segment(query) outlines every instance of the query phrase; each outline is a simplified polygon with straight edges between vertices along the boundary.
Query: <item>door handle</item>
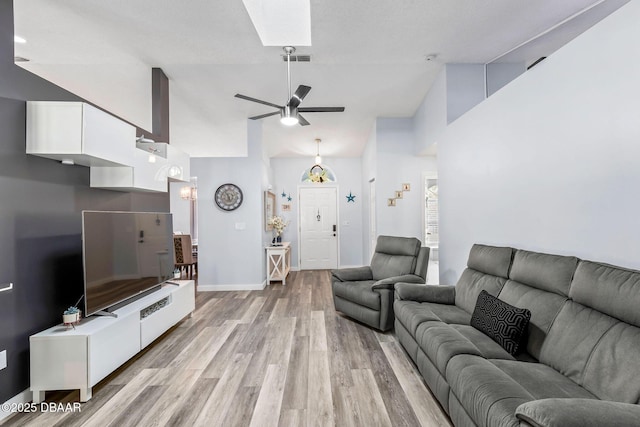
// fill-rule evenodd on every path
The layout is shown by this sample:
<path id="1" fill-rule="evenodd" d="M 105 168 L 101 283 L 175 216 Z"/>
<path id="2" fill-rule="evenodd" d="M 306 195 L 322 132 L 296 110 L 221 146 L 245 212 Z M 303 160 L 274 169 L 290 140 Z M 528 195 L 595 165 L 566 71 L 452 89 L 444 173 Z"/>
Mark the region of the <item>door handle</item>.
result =
<path id="1" fill-rule="evenodd" d="M 334 238 L 336 236 L 337 226 L 336 224 L 333 224 L 332 229 L 333 227 L 333 234 Z"/>

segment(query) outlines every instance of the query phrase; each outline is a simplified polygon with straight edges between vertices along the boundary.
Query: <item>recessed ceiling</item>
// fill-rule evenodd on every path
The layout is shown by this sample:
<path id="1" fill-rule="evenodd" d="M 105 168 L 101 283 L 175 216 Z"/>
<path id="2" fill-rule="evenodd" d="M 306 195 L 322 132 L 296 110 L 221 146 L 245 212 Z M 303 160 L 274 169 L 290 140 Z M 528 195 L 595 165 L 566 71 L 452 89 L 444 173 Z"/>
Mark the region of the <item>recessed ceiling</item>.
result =
<path id="1" fill-rule="evenodd" d="M 242 2 L 229 0 L 178 2 L 174 0 L 15 0 L 15 32 L 28 41 L 17 45 L 15 55 L 30 60 L 19 65 L 144 128 L 151 129 L 151 67 L 161 67 L 170 80 L 171 143 L 196 156 L 246 156 L 247 117 L 271 111 L 268 107 L 233 98 L 236 92 L 280 104 L 287 102 L 286 68 L 280 46 L 264 47 Z M 304 84 L 313 87 L 303 103 L 308 106 L 346 106 L 345 113 L 305 114 L 312 126 L 285 128 L 275 116 L 263 120 L 263 141 L 270 156 L 315 156 L 315 138 L 323 138 L 323 156 L 360 157 L 376 117 L 412 117 L 444 63 L 486 63 L 596 2 L 589 0 L 518 2 L 511 0 L 478 1 L 392 0 L 311 0 L 311 46 L 297 46 L 296 54 L 313 55 L 312 63 L 292 63 L 292 87 Z M 428 54 L 437 54 L 436 60 L 424 61 Z"/>

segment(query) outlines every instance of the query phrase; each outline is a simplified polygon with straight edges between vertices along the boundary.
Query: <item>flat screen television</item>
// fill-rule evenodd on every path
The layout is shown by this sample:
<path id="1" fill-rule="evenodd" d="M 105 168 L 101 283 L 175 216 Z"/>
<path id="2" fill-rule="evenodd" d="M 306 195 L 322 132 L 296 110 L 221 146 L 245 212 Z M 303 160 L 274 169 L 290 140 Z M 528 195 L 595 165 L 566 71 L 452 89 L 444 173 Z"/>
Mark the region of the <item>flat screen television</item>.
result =
<path id="1" fill-rule="evenodd" d="M 108 309 L 126 300 L 144 293 L 173 277 L 174 261 L 172 215 L 167 213 L 120 212 L 109 211 L 82 211 L 82 236 L 84 275 L 84 314 L 88 316 Z"/>

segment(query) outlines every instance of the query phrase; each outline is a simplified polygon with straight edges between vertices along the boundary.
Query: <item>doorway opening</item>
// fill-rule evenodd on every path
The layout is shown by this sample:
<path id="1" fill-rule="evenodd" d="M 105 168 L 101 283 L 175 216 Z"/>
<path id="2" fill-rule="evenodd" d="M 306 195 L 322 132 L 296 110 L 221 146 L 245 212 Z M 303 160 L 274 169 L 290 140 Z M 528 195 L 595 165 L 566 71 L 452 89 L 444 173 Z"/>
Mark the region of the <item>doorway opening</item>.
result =
<path id="1" fill-rule="evenodd" d="M 423 200 L 424 198 L 423 213 L 424 245 L 431 248 L 428 270 L 428 284 L 435 284 L 439 283 L 439 218 L 438 195 L 438 180 L 437 173 L 433 172 L 427 172 L 423 174 Z"/>
<path id="2" fill-rule="evenodd" d="M 190 248 L 185 248 L 175 249 L 174 254 L 176 261 L 184 255 L 186 250 L 189 255 L 186 258 L 193 267 L 193 274 L 197 274 L 198 264 L 198 208 L 197 185 L 197 177 L 191 177 L 190 182 L 170 182 L 169 190 L 170 192 L 170 210 L 173 216 L 173 228 L 174 236 L 178 236 L 185 237 L 179 241 L 190 242 Z M 183 269 L 176 264 L 176 269 L 179 270 L 182 277 Z"/>

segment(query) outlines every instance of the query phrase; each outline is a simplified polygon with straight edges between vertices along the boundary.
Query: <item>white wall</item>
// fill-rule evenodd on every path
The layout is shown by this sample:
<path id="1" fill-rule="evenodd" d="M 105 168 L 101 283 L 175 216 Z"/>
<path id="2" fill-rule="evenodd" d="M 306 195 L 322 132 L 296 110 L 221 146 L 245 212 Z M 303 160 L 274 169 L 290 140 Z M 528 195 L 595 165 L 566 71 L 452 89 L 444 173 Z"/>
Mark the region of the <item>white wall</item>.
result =
<path id="1" fill-rule="evenodd" d="M 376 206 L 377 234 L 413 237 L 423 240 L 422 210 L 424 201 L 422 195 L 422 173 L 428 171 L 437 171 L 436 159 L 432 157 L 421 157 L 415 156 L 414 118 L 378 118 L 377 123 L 377 165 L 376 188 Z M 402 183 L 410 183 L 411 191 L 404 193 L 402 199 L 396 201 L 396 207 L 387 206 L 388 199 L 395 196 L 395 190 L 402 190 Z"/>
<path id="2" fill-rule="evenodd" d="M 375 180 L 377 169 L 377 164 L 376 123 L 374 122 L 370 132 L 369 137 L 361 158 L 362 178 L 362 195 L 361 199 L 362 203 L 362 227 L 363 231 L 362 242 L 364 263 L 368 264 L 371 252 L 370 219 L 370 181 Z"/>
<path id="3" fill-rule="evenodd" d="M 191 158 L 191 173 L 198 178 L 199 258 L 198 272 L 200 288 L 217 287 L 221 289 L 260 289 L 265 279 L 264 256 L 263 196 L 265 175 L 261 142 L 261 122 L 248 121 L 248 157 L 218 158 Z M 214 202 L 214 193 L 219 186 L 226 183 L 237 184 L 243 192 L 244 202 L 239 208 L 231 212 L 221 211 Z"/>
<path id="4" fill-rule="evenodd" d="M 487 64 L 486 69 L 486 87 L 487 97 L 492 95 L 507 84 L 526 71 L 526 66 L 525 62 L 509 63 L 502 63 L 499 62 L 495 63 Z"/>
<path id="5" fill-rule="evenodd" d="M 447 95 L 446 99 L 447 107 L 447 125 L 456 120 L 472 108 L 484 100 L 486 96 L 485 83 L 485 68 L 484 64 L 446 64 L 446 81 Z"/>
<path id="6" fill-rule="evenodd" d="M 439 167 L 441 235 L 440 260 L 441 283 L 454 283 L 463 269 L 472 243 L 479 242 L 576 256 L 640 269 L 640 199 L 636 196 L 640 183 L 640 57 L 635 54 L 640 36 L 640 2 L 631 2 L 503 88 L 471 111 L 450 125 L 439 144 Z"/>
<path id="7" fill-rule="evenodd" d="M 338 194 L 338 207 L 339 219 L 338 230 L 340 253 L 339 265 L 343 267 L 350 266 L 359 266 L 364 264 L 362 242 L 363 230 L 362 165 L 359 158 L 323 158 L 323 163 L 329 166 L 334 172 L 337 178 Z M 298 218 L 299 212 L 298 189 L 301 184 L 300 179 L 303 172 L 313 163 L 313 158 L 272 158 L 271 163 L 271 168 L 273 175 L 273 191 L 276 195 L 276 212 L 291 222 L 283 234 L 283 240 L 291 242 L 292 254 L 292 267 L 299 268 Z M 283 212 L 281 208 L 282 203 L 290 204 L 293 209 L 289 212 Z M 347 202 L 346 196 L 351 192 L 355 197 L 355 202 Z M 288 201 L 286 197 L 282 197 L 283 192 L 291 196 L 292 201 Z"/>
<path id="8" fill-rule="evenodd" d="M 442 133 L 446 130 L 447 122 L 447 82 L 446 69 L 444 66 L 439 73 L 414 116 L 415 150 L 415 154 L 423 154 L 432 144 L 437 143 Z"/>
<path id="9" fill-rule="evenodd" d="M 261 179 L 262 201 L 261 215 L 262 221 L 261 229 L 262 235 L 262 246 L 263 248 L 269 245 L 272 239 L 272 231 L 266 231 L 266 220 L 264 217 L 264 211 L 266 191 L 272 189 L 274 180 L 273 173 L 265 144 L 262 144 L 262 136 L 261 127 L 259 128 L 255 128 L 249 133 L 256 142 L 259 140 L 259 145 L 261 148 L 261 171 L 262 175 Z M 263 276 L 266 281 L 266 254 L 262 258 L 262 268 Z M 259 135 L 255 134 L 260 130 Z"/>

